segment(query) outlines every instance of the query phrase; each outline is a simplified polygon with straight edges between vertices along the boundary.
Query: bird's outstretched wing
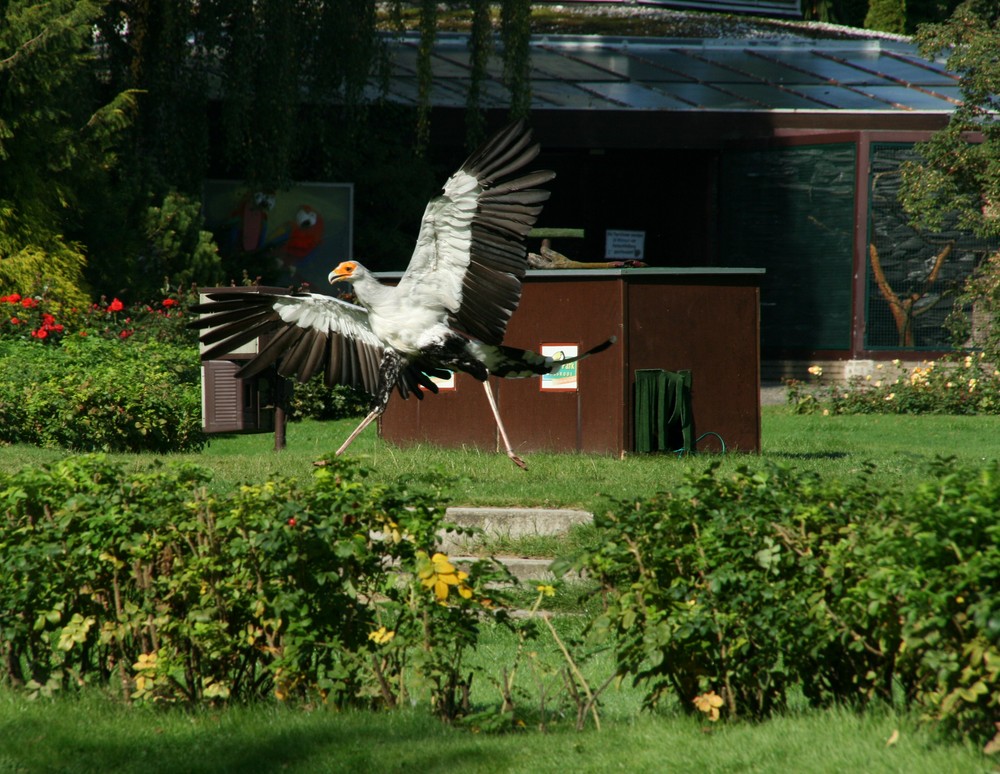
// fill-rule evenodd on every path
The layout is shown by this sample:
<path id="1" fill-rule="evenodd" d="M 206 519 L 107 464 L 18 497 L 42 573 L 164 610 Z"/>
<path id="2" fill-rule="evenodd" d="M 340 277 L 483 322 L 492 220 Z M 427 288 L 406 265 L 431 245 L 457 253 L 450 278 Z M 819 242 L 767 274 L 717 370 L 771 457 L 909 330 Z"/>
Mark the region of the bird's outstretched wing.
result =
<path id="1" fill-rule="evenodd" d="M 488 344 L 500 344 L 509 319 L 520 301 L 521 281 L 527 268 L 525 240 L 550 193 L 538 187 L 556 176 L 551 171 L 541 170 L 507 181 L 502 180 L 534 160 L 539 149 L 523 121 L 508 126 L 470 156 L 445 184 L 441 195 L 428 202 L 411 262 L 398 287 L 412 303 L 447 313 L 453 326 Z"/>
<path id="2" fill-rule="evenodd" d="M 379 370 L 383 347 L 369 326 L 367 311 L 363 308 L 329 296 L 307 293 L 284 293 L 261 289 L 248 289 L 239 291 L 208 293 L 208 301 L 191 307 L 191 311 L 200 315 L 190 326 L 206 331 L 199 336 L 204 348 L 201 355 L 203 361 L 218 358 L 261 336 L 270 336 L 259 353 L 235 374 L 240 378 L 251 378 L 274 364 L 279 374 L 303 382 L 322 371 L 326 385 L 344 384 L 363 389 L 374 396 L 378 394 Z M 436 386 L 422 373 L 411 367 L 401 372 L 396 385 L 404 397 L 411 391 L 421 398 L 420 387 L 437 392 Z"/>

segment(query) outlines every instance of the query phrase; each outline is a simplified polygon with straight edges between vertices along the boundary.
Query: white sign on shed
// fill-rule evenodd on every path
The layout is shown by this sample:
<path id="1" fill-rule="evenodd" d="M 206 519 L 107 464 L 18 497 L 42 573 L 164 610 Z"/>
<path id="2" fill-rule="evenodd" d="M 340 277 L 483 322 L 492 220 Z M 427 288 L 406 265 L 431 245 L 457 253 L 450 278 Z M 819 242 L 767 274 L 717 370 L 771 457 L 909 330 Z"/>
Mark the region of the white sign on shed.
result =
<path id="1" fill-rule="evenodd" d="M 606 241 L 605 256 L 606 260 L 644 260 L 644 253 L 645 231 L 623 230 L 610 230 L 606 230 Z"/>

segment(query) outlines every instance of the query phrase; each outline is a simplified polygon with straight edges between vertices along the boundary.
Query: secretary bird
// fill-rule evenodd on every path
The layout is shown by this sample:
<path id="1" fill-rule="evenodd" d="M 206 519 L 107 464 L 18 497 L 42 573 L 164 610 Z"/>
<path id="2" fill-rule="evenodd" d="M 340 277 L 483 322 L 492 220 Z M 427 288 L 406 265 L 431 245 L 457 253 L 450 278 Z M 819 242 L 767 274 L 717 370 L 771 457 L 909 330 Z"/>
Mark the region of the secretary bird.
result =
<path id="1" fill-rule="evenodd" d="M 446 182 L 441 194 L 428 202 L 410 264 L 396 286 L 384 284 L 356 261 L 344 261 L 329 274 L 329 283 L 350 282 L 359 306 L 328 295 L 299 292 L 273 292 L 260 289 L 208 294 L 208 301 L 191 307 L 200 317 L 190 325 L 202 329 L 203 360 L 218 358 L 262 335 L 275 334 L 256 356 L 234 374 L 238 378 L 249 378 L 276 364 L 278 374 L 304 382 L 322 369 L 327 386 L 341 383 L 364 389 L 373 396 L 370 412 L 337 450 L 341 455 L 361 431 L 384 412 L 394 387 L 404 399 L 411 393 L 422 400 L 422 390 L 439 391 L 431 377 L 447 377 L 447 371 L 465 371 L 482 383 L 508 457 L 523 469 L 527 465 L 512 449 L 487 377 L 519 378 L 554 373 L 562 366 L 600 352 L 615 342 L 615 336 L 574 358 L 558 361 L 534 352 L 501 345 L 508 321 L 520 302 L 522 279 L 528 266 L 525 239 L 551 193 L 539 187 L 555 177 L 552 171 L 537 171 L 504 181 L 535 158 L 540 149 L 522 120 L 503 129 L 470 156 Z"/>

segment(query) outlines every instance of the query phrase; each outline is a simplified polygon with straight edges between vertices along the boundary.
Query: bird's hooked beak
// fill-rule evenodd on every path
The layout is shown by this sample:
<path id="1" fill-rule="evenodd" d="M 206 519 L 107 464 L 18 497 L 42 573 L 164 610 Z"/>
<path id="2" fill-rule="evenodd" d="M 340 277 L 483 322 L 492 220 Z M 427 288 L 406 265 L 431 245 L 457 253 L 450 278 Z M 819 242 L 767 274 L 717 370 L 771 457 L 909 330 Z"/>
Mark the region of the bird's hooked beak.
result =
<path id="1" fill-rule="evenodd" d="M 353 278 L 358 267 L 357 263 L 353 261 L 346 261 L 338 265 L 328 276 L 328 281 L 332 284 L 337 282 L 349 280 Z"/>

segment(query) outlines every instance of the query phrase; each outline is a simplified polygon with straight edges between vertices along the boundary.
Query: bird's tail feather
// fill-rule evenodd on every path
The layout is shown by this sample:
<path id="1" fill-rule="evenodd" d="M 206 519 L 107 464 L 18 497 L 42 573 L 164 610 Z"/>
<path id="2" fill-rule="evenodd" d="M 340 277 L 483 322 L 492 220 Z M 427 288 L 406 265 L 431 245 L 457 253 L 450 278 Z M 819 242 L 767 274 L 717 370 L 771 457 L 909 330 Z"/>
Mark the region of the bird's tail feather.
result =
<path id="1" fill-rule="evenodd" d="M 521 378 L 542 375 L 556 372 L 565 365 L 583 360 L 608 348 L 617 341 L 617 337 L 613 336 L 603 342 L 581 354 L 567 358 L 556 358 L 539 354 L 533 351 L 504 346 L 497 347 L 498 357 L 489 370 L 492 375 L 505 378 Z"/>

